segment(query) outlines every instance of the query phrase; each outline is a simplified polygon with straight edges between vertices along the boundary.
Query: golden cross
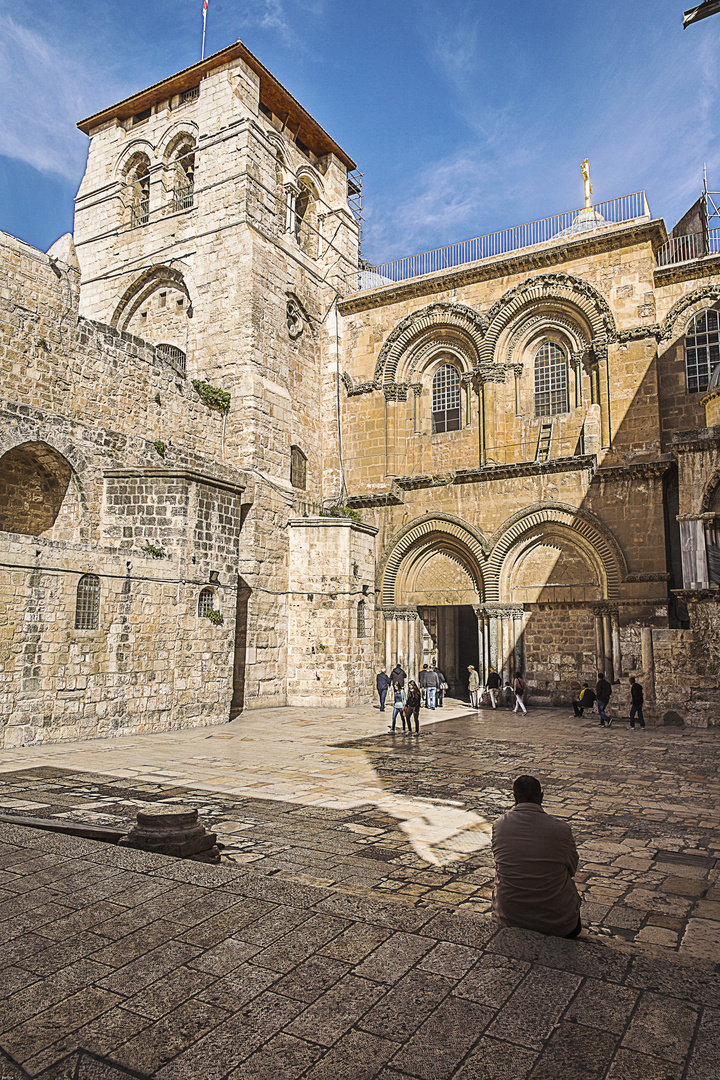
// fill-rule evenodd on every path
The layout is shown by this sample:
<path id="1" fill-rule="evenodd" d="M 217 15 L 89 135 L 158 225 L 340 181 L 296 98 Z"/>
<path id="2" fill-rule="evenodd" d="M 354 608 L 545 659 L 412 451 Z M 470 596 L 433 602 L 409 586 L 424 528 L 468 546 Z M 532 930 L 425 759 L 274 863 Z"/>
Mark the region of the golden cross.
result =
<path id="1" fill-rule="evenodd" d="M 592 193 L 592 186 L 590 182 L 589 163 L 587 157 L 582 161 L 581 170 L 584 180 L 584 187 L 585 209 L 590 208 L 591 204 L 590 197 Z"/>

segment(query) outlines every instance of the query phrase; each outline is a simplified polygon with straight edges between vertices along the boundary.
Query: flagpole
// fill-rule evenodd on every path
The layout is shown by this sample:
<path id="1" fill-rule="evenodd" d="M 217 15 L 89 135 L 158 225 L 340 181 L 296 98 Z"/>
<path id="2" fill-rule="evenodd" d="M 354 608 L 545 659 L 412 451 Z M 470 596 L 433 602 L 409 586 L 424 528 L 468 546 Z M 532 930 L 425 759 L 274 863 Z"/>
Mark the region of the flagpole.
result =
<path id="1" fill-rule="evenodd" d="M 205 47 L 206 25 L 207 16 L 208 0 L 204 0 L 203 9 L 203 28 L 202 39 L 201 60 L 204 60 Z"/>

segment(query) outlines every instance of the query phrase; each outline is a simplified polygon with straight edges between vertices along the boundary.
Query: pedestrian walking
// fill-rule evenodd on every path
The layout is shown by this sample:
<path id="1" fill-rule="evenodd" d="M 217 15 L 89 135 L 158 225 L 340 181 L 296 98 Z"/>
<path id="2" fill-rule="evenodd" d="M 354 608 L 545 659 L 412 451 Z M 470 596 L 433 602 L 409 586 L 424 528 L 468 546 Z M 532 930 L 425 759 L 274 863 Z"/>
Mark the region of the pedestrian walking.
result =
<path id="1" fill-rule="evenodd" d="M 403 730 L 405 726 L 405 721 L 403 713 L 407 698 L 404 688 L 398 683 L 394 681 L 393 688 L 394 695 L 392 721 L 389 730 L 394 733 L 395 732 L 397 716 L 400 715 L 403 720 Z"/>
<path id="2" fill-rule="evenodd" d="M 468 687 L 471 707 L 477 709 L 478 707 L 479 676 L 473 665 L 469 665 L 468 668 L 469 675 L 468 682 Z"/>
<path id="3" fill-rule="evenodd" d="M 587 682 L 585 682 L 578 698 L 572 702 L 575 717 L 582 717 L 585 709 L 591 709 L 596 699 L 596 695 Z"/>
<path id="4" fill-rule="evenodd" d="M 421 694 L 419 686 L 411 679 L 408 684 L 407 698 L 404 712 L 403 727 L 403 731 L 405 731 L 405 718 L 407 721 L 407 734 L 412 736 L 412 722 L 413 716 L 415 721 L 415 734 L 419 736 L 419 713 L 421 701 Z"/>
<path id="5" fill-rule="evenodd" d="M 519 673 L 516 672 L 514 682 L 514 692 L 516 700 L 513 712 L 517 712 L 519 706 L 524 714 L 528 713 L 524 701 L 524 696 L 526 687 L 525 682 Z"/>
<path id="6" fill-rule="evenodd" d="M 376 685 L 380 700 L 380 711 L 385 711 L 385 703 L 389 687 L 391 686 L 391 681 L 383 667 L 377 675 L 376 678 Z"/>
<path id="7" fill-rule="evenodd" d="M 437 693 L 440 685 L 440 680 L 436 669 L 429 669 L 426 676 L 426 690 L 427 696 L 426 701 L 428 710 L 435 710 L 436 706 Z"/>
<path id="8" fill-rule="evenodd" d="M 439 708 L 444 706 L 444 696 L 449 687 L 444 675 L 437 667 L 437 665 L 433 665 L 433 668 L 437 675 L 440 681 L 438 690 L 437 701 L 437 705 Z"/>
<path id="9" fill-rule="evenodd" d="M 630 720 L 630 730 L 635 731 L 635 716 L 639 720 L 640 728 L 644 730 L 645 726 L 643 711 L 643 707 L 644 695 L 642 686 L 638 683 L 634 677 L 630 677 L 631 697 Z"/>
<path id="10" fill-rule="evenodd" d="M 405 680 L 407 677 L 407 673 L 402 668 L 398 662 L 390 674 L 390 678 L 393 685 L 397 683 L 401 686 L 401 690 L 404 686 Z"/>
<path id="11" fill-rule="evenodd" d="M 595 690 L 597 708 L 600 719 L 600 726 L 605 726 L 606 722 L 609 728 L 612 724 L 612 719 L 608 717 L 606 711 L 612 692 L 612 688 L 609 682 L 605 678 L 605 672 L 599 672 L 598 679 Z"/>
<path id="12" fill-rule="evenodd" d="M 493 710 L 497 708 L 497 695 L 501 685 L 501 679 L 497 672 L 491 667 L 489 670 L 487 681 L 487 689 Z"/>
<path id="13" fill-rule="evenodd" d="M 427 706 L 427 684 L 428 664 L 424 664 L 422 669 L 419 674 L 418 680 L 421 697 L 421 706 Z"/>

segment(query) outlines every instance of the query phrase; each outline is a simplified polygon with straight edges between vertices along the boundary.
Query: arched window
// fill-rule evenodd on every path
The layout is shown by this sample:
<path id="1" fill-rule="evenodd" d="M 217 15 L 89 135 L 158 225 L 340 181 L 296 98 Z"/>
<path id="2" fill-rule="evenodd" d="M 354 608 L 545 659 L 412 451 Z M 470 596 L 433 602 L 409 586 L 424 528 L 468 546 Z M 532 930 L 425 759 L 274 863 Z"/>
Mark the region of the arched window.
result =
<path id="1" fill-rule="evenodd" d="M 433 377 L 432 392 L 432 433 L 440 433 L 459 430 L 461 426 L 461 401 L 460 378 L 457 370 L 453 365 L 445 364 L 437 369 Z"/>
<path id="2" fill-rule="evenodd" d="M 538 351 L 535 358 L 534 370 L 535 416 L 549 416 L 569 411 L 568 396 L 567 359 L 563 349 L 554 342 L 545 342 Z"/>
<path id="3" fill-rule="evenodd" d="M 182 374 L 186 374 L 186 354 L 182 350 L 175 346 L 165 343 L 161 343 L 156 346 L 158 354 L 170 363 L 176 370 Z"/>
<path id="4" fill-rule="evenodd" d="M 185 142 L 176 150 L 171 166 L 174 174 L 173 179 L 173 199 L 172 204 L 175 211 L 187 209 L 193 206 L 194 200 L 194 170 L 195 166 L 194 143 Z"/>
<path id="5" fill-rule="evenodd" d="M 146 224 L 149 219 L 150 197 L 150 163 L 148 157 L 142 153 L 134 156 L 126 173 L 125 179 L 126 189 L 126 199 L 129 203 L 131 228 Z"/>
<path id="6" fill-rule="evenodd" d="M 365 607 L 365 600 L 360 600 L 357 605 L 357 634 L 358 638 L 366 636 Z"/>
<path id="7" fill-rule="evenodd" d="M 209 588 L 203 588 L 200 593 L 198 603 L 198 617 L 206 617 L 209 611 L 214 610 L 215 593 L 213 589 Z"/>
<path id="8" fill-rule="evenodd" d="M 708 309 L 697 314 L 690 323 L 687 329 L 685 339 L 685 356 L 687 387 L 688 393 L 704 392 L 708 389 L 710 378 L 720 362 L 720 315 L 716 310 Z"/>
<path id="9" fill-rule="evenodd" d="M 307 460 L 306 456 L 300 448 L 296 446 L 291 446 L 291 466 L 290 475 L 291 485 L 295 488 L 305 490 L 307 477 Z"/>
<path id="10" fill-rule="evenodd" d="M 295 233 L 298 244 L 305 253 L 313 257 L 317 255 L 317 211 L 316 202 L 317 196 L 307 183 L 300 181 L 299 186 L 299 193 L 296 198 L 295 205 Z"/>
<path id="11" fill-rule="evenodd" d="M 100 580 L 96 575 L 88 574 L 82 576 L 78 582 L 76 598 L 75 629 L 94 630 L 98 628 L 100 597 Z"/>

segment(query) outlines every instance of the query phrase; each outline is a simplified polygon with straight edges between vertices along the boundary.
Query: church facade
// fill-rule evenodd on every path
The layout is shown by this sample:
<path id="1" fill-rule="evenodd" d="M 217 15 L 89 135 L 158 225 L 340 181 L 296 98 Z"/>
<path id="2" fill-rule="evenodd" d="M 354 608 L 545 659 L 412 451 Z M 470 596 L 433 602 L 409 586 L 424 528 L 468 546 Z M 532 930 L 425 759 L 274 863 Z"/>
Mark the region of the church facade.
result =
<path id="1" fill-rule="evenodd" d="M 560 705 L 605 669 L 623 704 L 630 674 L 642 681 L 655 723 L 720 724 L 716 654 L 720 501 L 720 393 L 711 381 L 719 359 L 720 259 L 691 221 L 679 239 L 651 216 L 643 193 L 562 217 L 550 229 L 491 252 L 481 245 L 383 268 L 368 268 L 360 259 L 356 164 L 240 41 L 224 51 L 80 123 L 90 139 L 87 169 L 77 196 L 74 231 L 45 254 L 3 234 L 0 359 L 0 701 L 5 745 L 222 722 L 250 708 L 296 704 L 358 705 L 372 699 L 376 668 L 437 662 L 456 696 L 465 693 L 467 666 L 525 676 L 531 701 Z"/>

